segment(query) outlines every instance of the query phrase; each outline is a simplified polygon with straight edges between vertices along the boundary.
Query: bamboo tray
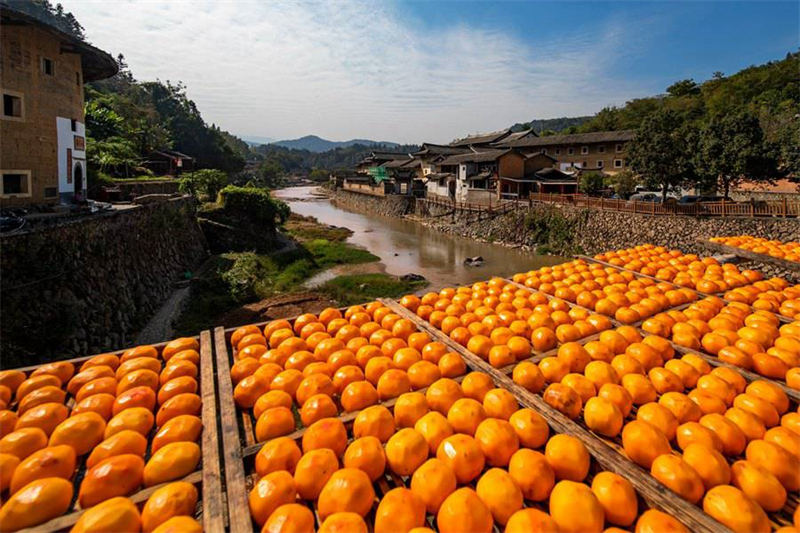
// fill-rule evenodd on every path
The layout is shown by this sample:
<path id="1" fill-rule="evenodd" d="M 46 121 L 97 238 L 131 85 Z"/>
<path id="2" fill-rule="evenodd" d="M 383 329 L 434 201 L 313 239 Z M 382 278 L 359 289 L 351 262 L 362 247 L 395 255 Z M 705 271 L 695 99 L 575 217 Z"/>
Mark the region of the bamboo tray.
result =
<path id="1" fill-rule="evenodd" d="M 196 486 L 200 495 L 195 517 L 200 520 L 205 531 L 223 531 L 225 527 L 225 507 L 221 484 L 221 466 L 219 452 L 216 397 L 214 375 L 214 364 L 210 331 L 203 331 L 198 337 L 194 337 L 200 344 L 199 392 L 202 399 L 201 419 L 203 424 L 203 430 L 199 444 L 202 455 L 200 467 L 196 470 L 178 481 L 188 482 Z M 37 526 L 21 530 L 27 533 L 39 533 L 65 531 L 70 529 L 85 511 L 78 506 L 77 497 L 80 484 L 86 472 L 85 457 L 78 457 L 78 464 L 72 479 L 74 490 L 73 500 L 67 513 Z M 144 503 L 156 490 L 170 482 L 138 490 L 127 497 L 136 504 Z M 86 356 L 65 360 L 72 363 L 81 363 L 95 356 Z M 148 448 L 145 458 L 145 463 L 150 455 L 149 445 L 156 430 L 155 426 L 148 437 Z M 16 369 L 28 373 L 42 365 L 36 365 Z M 70 395 L 65 403 L 70 409 L 74 404 L 74 399 Z M 152 345 L 160 352 L 167 342 Z M 126 350 L 118 350 L 112 354 L 120 355 Z"/>
<path id="2" fill-rule="evenodd" d="M 552 434 L 563 433 L 575 436 L 583 442 L 592 457 L 593 468 L 612 471 L 631 481 L 640 498 L 640 509 L 657 508 L 679 519 L 693 531 L 727 531 L 724 527 L 697 507 L 681 499 L 613 448 L 609 444 L 546 404 L 540 396 L 533 394 L 516 384 L 504 372 L 492 367 L 429 324 L 392 300 L 378 300 L 399 315 L 412 321 L 419 331 L 425 331 L 435 340 L 443 343 L 451 350 L 461 355 L 469 371 L 477 370 L 487 373 L 497 386 L 511 391 L 521 406 L 531 408 L 543 416 L 550 426 Z M 260 443 L 249 444 L 248 432 L 233 401 L 232 386 L 229 372 L 231 357 L 228 347 L 226 329 L 216 328 L 214 338 L 218 370 L 220 411 L 230 523 L 232 533 L 250 532 L 257 530 L 248 513 L 248 492 L 254 481 L 253 458 L 261 447 Z M 408 486 L 409 480 L 388 472 L 375 483 L 376 494 L 381 495 L 394 487 Z M 357 413 L 344 413 L 337 417 L 349 426 Z M 300 428 L 288 436 L 299 440 L 306 429 Z M 380 404 L 391 408 L 395 400 L 389 400 Z M 429 526 L 433 525 L 428 516 Z"/>

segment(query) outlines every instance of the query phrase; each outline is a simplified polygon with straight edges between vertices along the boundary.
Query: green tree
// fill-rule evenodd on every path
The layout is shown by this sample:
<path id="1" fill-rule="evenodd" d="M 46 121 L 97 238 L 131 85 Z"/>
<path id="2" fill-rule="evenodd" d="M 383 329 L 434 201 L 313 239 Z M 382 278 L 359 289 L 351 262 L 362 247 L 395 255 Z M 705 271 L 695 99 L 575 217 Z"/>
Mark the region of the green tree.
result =
<path id="1" fill-rule="evenodd" d="M 653 113 L 644 120 L 635 137 L 628 147 L 629 165 L 633 171 L 642 175 L 646 185 L 662 189 L 662 201 L 666 201 L 667 191 L 691 181 L 696 177 L 693 166 L 691 146 L 689 141 L 692 137 L 691 127 L 684 123 L 679 114 L 667 109 L 663 109 Z"/>
<path id="2" fill-rule="evenodd" d="M 270 159 L 263 162 L 259 166 L 256 175 L 256 179 L 259 185 L 264 188 L 273 189 L 281 186 L 285 172 L 282 166 L 274 160 Z"/>
<path id="3" fill-rule="evenodd" d="M 667 88 L 667 93 L 671 96 L 676 97 L 680 97 L 699 93 L 700 91 L 699 87 L 693 79 L 684 79 L 686 80 L 681 80 L 674 83 Z"/>
<path id="4" fill-rule="evenodd" d="M 182 192 L 191 194 L 202 200 L 209 201 L 214 201 L 221 190 L 227 186 L 229 182 L 228 175 L 224 172 L 214 169 L 202 169 L 182 175 L 179 187 Z"/>
<path id="5" fill-rule="evenodd" d="M 592 196 L 598 196 L 605 187 L 604 179 L 601 173 L 595 172 L 585 172 L 580 175 L 579 184 L 579 190 L 585 194 Z"/>
<path id="6" fill-rule="evenodd" d="M 639 179 L 634 172 L 628 170 L 624 170 L 613 175 L 608 178 L 608 183 L 614 190 L 617 195 L 621 198 L 627 198 L 635 191 L 635 187 L 639 184 Z"/>
<path id="7" fill-rule="evenodd" d="M 324 169 L 314 168 L 309 174 L 309 179 L 316 182 L 322 182 L 327 181 L 330 173 Z"/>
<path id="8" fill-rule="evenodd" d="M 757 117 L 745 111 L 717 116 L 710 121 L 700 132 L 698 147 L 698 167 L 703 166 L 707 184 L 722 190 L 724 197 L 728 198 L 730 189 L 745 180 L 768 182 L 776 177 L 777 169 L 776 161 L 764 141 L 764 136 Z"/>

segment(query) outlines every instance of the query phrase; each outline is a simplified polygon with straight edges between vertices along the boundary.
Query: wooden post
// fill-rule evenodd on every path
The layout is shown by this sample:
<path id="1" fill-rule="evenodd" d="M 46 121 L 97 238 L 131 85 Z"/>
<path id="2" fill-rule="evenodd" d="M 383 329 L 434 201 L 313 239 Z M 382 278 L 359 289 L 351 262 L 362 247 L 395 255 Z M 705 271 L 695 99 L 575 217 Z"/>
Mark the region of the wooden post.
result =
<path id="1" fill-rule="evenodd" d="M 787 215 L 787 200 L 786 196 L 783 197 L 782 208 L 783 214 L 781 215 L 785 218 Z"/>
<path id="2" fill-rule="evenodd" d="M 604 211 L 604 199 L 601 195 L 600 201 L 600 205 L 601 211 Z"/>
<path id="3" fill-rule="evenodd" d="M 751 197 L 750 202 L 750 216 L 752 219 L 755 215 L 754 214 L 754 201 Z"/>
<path id="4" fill-rule="evenodd" d="M 724 219 L 725 215 L 725 198 L 723 198 L 721 204 L 721 215 Z"/>
<path id="5" fill-rule="evenodd" d="M 652 202 L 652 207 L 651 212 L 654 217 L 655 214 L 655 202 Z"/>
<path id="6" fill-rule="evenodd" d="M 637 211 L 637 207 L 638 201 L 634 201 L 633 204 L 633 212 L 635 215 Z"/>

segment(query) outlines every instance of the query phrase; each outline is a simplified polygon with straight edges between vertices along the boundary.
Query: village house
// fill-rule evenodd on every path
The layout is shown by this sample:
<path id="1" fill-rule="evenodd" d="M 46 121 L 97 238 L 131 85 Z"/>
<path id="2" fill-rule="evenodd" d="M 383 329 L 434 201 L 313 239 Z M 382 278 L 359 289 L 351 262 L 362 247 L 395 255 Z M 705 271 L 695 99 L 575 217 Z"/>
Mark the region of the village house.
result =
<path id="1" fill-rule="evenodd" d="M 542 137 L 530 136 L 513 140 L 502 139 L 492 145 L 498 148 L 515 148 L 526 153 L 541 153 L 553 157 L 557 162 L 557 168 L 563 172 L 573 171 L 579 169 L 584 171 L 591 170 L 611 174 L 628 169 L 626 154 L 627 143 L 634 138 L 634 130 L 611 131 L 547 136 Z"/>
<path id="2" fill-rule="evenodd" d="M 0 81 L 4 106 L 0 117 L 0 174 L 0 205 L 5 207 L 42 204 L 71 203 L 73 198 L 86 198 L 87 179 L 83 83 L 111 77 L 119 70 L 116 61 L 107 53 L 30 16 L 0 3 L 0 57 L 2 74 Z"/>
<path id="3" fill-rule="evenodd" d="M 182 172 L 191 172 L 194 168 L 194 158 L 190 156 L 177 151 L 164 149 L 153 152 L 149 154 L 147 160 L 141 164 L 157 175 L 179 176 Z"/>

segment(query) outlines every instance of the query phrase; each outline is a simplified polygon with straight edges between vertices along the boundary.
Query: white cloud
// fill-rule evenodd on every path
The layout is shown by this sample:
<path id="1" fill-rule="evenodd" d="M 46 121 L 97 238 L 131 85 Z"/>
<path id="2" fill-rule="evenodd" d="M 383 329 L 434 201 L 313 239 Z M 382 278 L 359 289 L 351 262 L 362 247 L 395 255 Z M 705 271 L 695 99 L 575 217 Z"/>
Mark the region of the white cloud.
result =
<path id="1" fill-rule="evenodd" d="M 336 140 L 357 137 L 410 142 L 444 142 L 469 133 L 498 129 L 525 119 L 593 113 L 602 107 L 648 91 L 610 76 L 612 62 L 631 46 L 623 25 L 595 29 L 595 33 L 571 35 L 567 28 L 562 39 L 533 47 L 504 32 L 461 24 L 432 30 L 391 3 L 325 2 L 174 1 L 168 2 L 119 0 L 112 3 L 81 0 L 66 5 L 84 26 L 90 42 L 112 53 L 123 52 L 137 79 L 183 80 L 206 120 L 238 134 L 288 138 L 312 133 Z"/>

